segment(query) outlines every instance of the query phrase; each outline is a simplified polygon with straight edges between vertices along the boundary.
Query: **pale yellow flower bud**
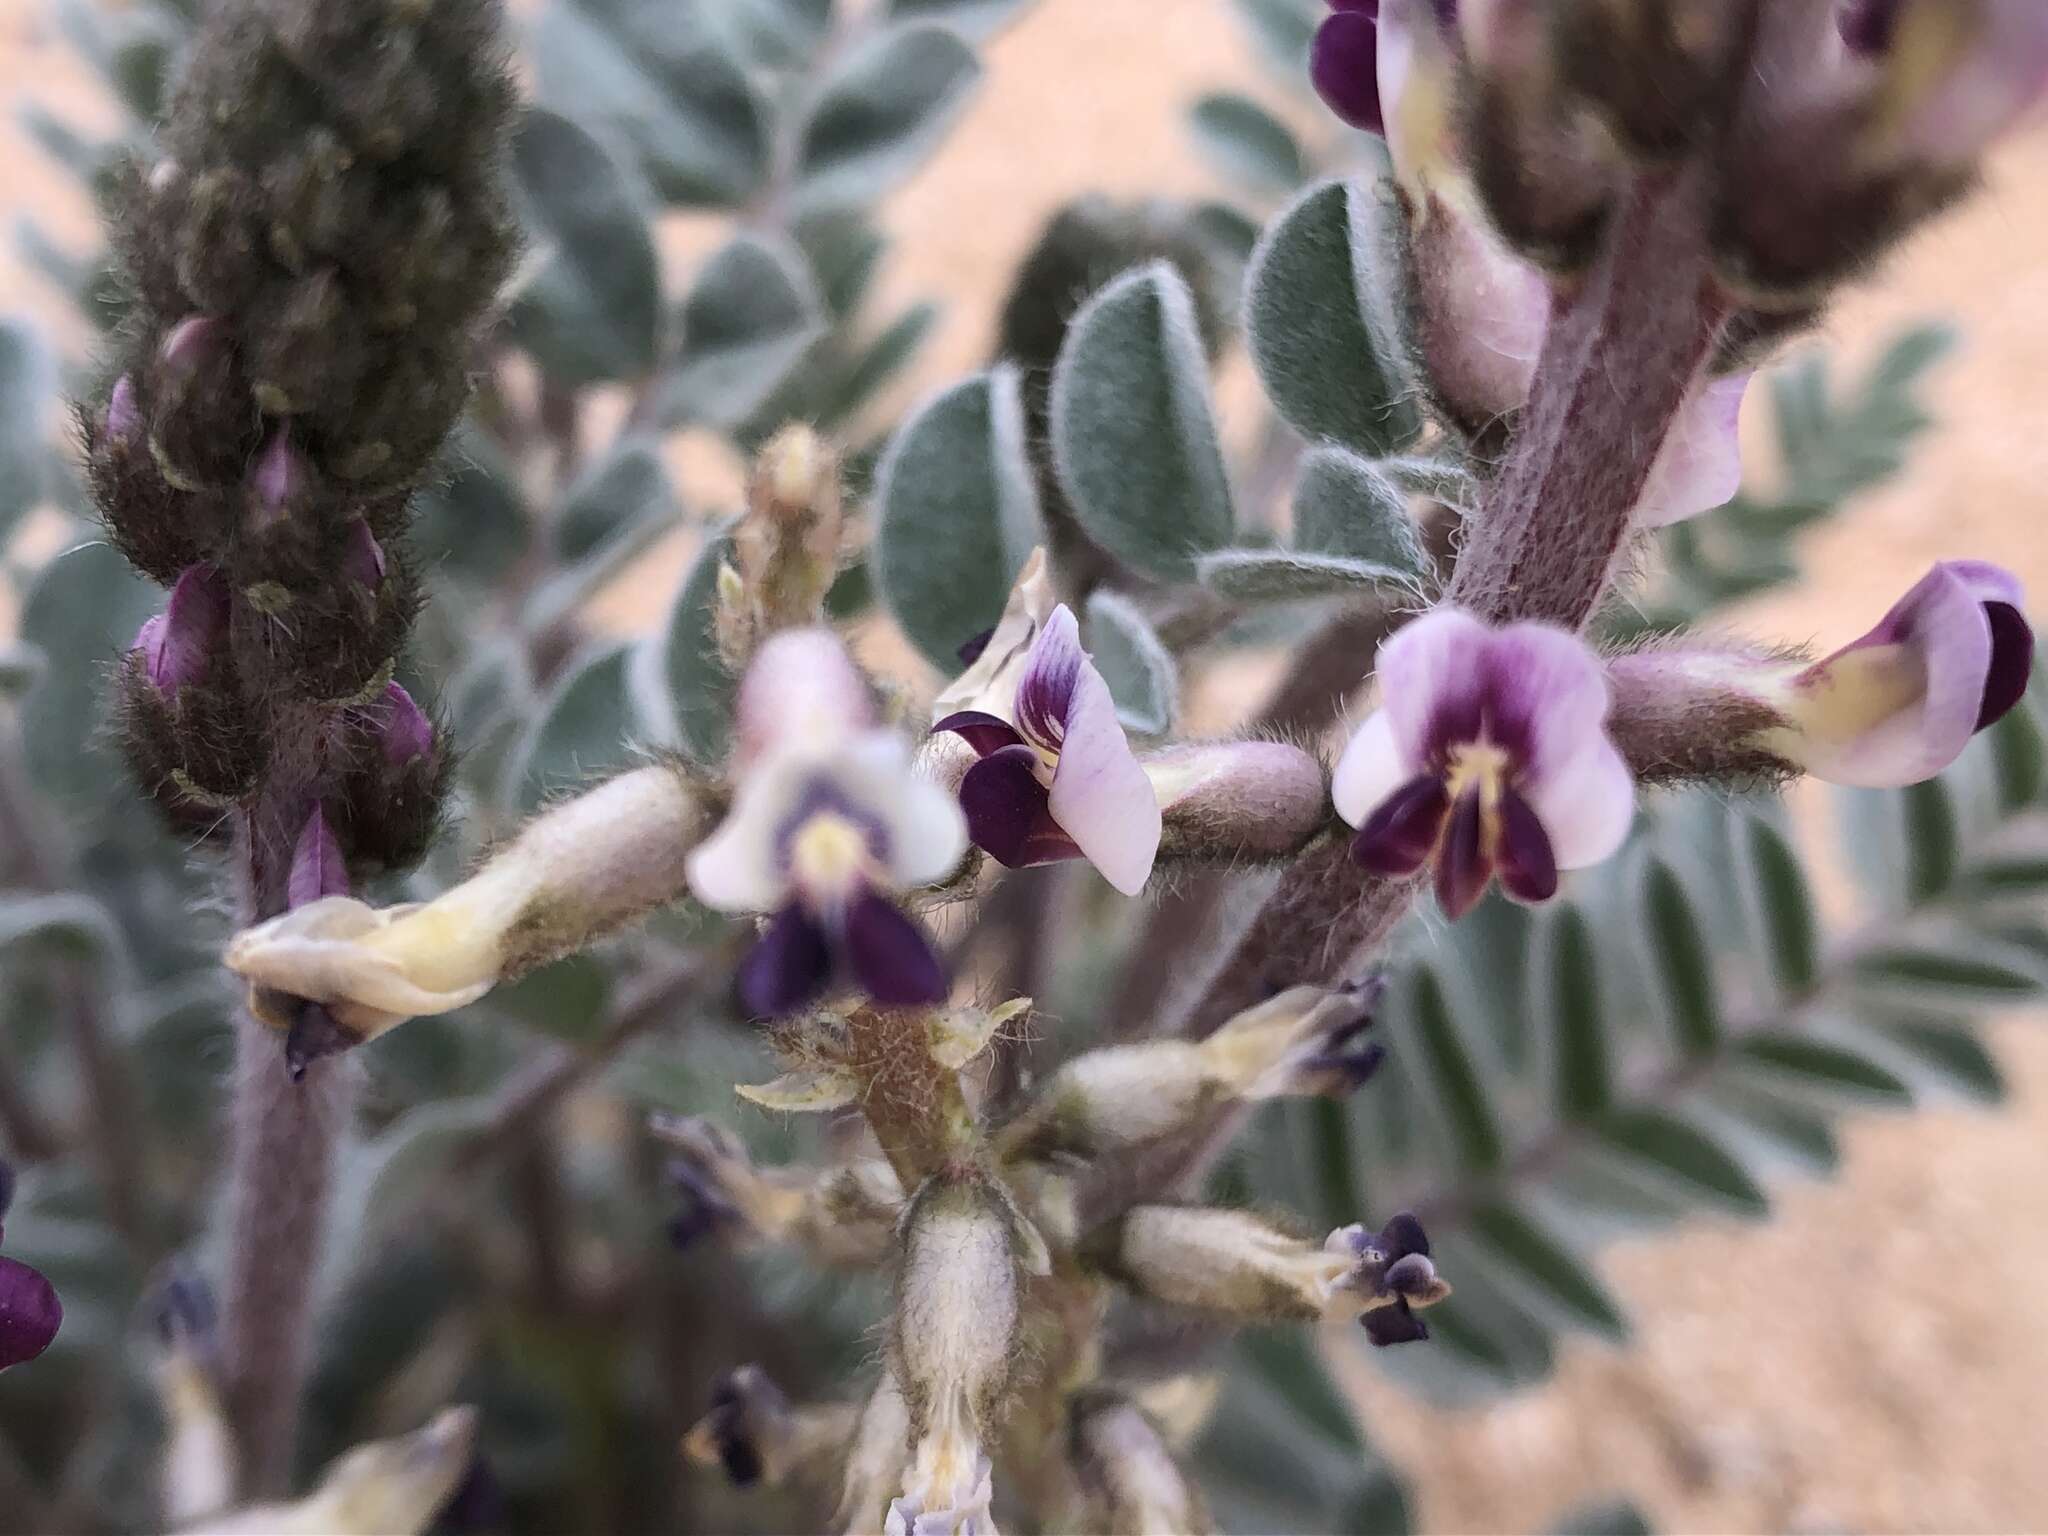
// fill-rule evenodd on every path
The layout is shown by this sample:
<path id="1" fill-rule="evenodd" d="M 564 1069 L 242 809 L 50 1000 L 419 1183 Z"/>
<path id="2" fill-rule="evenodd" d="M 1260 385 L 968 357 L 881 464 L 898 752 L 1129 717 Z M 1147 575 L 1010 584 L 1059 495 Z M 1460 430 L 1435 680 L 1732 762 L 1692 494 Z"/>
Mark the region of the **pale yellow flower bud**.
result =
<path id="1" fill-rule="evenodd" d="M 476 1427 L 475 1411 L 465 1407 L 446 1410 L 425 1427 L 408 1435 L 359 1446 L 330 1465 L 314 1492 L 298 1501 L 253 1507 L 188 1529 L 184 1536 L 408 1536 L 425 1530 L 459 1484 L 470 1466 Z"/>
<path id="2" fill-rule="evenodd" d="M 718 809 L 713 796 L 679 767 L 659 765 L 628 772 L 543 812 L 473 877 L 428 903 L 379 910 L 348 897 L 325 897 L 246 930 L 229 941 L 226 965 L 251 983 L 253 1010 L 274 1028 L 289 1028 L 299 999 L 324 1004 L 335 1021 L 358 1041 L 370 1039 L 411 1017 L 447 1012 L 477 1000 L 499 982 L 587 946 L 682 893 L 687 855 L 715 825 Z"/>

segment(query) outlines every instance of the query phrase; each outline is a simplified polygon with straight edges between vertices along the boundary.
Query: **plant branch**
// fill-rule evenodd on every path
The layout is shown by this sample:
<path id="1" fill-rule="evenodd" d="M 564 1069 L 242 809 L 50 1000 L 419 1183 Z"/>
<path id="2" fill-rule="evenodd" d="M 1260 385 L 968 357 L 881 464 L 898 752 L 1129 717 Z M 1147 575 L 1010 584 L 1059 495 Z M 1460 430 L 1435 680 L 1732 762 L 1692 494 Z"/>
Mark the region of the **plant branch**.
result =
<path id="1" fill-rule="evenodd" d="M 1466 538 L 1447 597 L 1492 624 L 1538 618 L 1577 631 L 1591 617 L 1607 589 L 1656 456 L 1694 378 L 1711 354 L 1727 315 L 1706 262 L 1704 176 L 1691 171 L 1642 181 L 1617 217 L 1601 259 L 1577 293 L 1556 303 L 1530 397 L 1506 463 Z M 1306 853 L 1286 875 L 1212 976 L 1179 1031 L 1200 1037 L 1279 986 L 1353 973 L 1367 963 L 1407 908 L 1416 883 L 1374 877 L 1350 862 L 1344 839 L 1334 837 Z"/>

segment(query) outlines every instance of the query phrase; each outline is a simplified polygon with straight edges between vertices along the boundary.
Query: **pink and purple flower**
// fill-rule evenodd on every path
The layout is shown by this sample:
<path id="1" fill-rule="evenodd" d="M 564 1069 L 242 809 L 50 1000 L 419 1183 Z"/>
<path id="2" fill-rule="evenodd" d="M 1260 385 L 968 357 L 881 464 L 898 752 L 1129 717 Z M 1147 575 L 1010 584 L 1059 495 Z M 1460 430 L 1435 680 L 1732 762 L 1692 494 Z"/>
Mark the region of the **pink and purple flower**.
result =
<path id="1" fill-rule="evenodd" d="M 1119 891 L 1136 895 L 1149 877 L 1161 841 L 1162 817 L 1153 785 L 1130 748 L 1108 688 L 1081 645 L 1073 612 L 1062 604 L 1053 610 L 1030 644 L 1008 717 L 983 709 L 960 709 L 934 722 L 933 731 L 957 733 L 979 758 L 960 781 L 959 796 L 972 841 L 1005 866 L 1016 868 L 1084 857 Z"/>
<path id="2" fill-rule="evenodd" d="M 1923 781 L 1951 765 L 1974 734 L 1999 720 L 2021 700 L 2031 675 L 2035 647 L 2021 584 L 2011 572 L 1985 561 L 1940 562 L 1865 635 L 1811 666 L 1782 668 L 1763 679 L 1766 696 L 1788 723 L 1770 736 L 1773 749 L 1808 772 L 1833 782 L 1870 787 L 1896 787 Z"/>
<path id="3" fill-rule="evenodd" d="M 1378 669 L 1383 704 L 1356 732 L 1338 764 L 1331 789 L 1337 811 L 1357 832 L 1353 855 L 1368 868 L 1390 876 L 1410 875 L 1434 859 L 1438 901 L 1452 919 L 1468 912 L 1496 876 L 1511 897 L 1537 903 L 1556 893 L 1560 870 L 1598 863 L 1620 848 L 1634 816 L 1634 782 L 1605 728 L 1610 696 L 1601 662 L 1583 642 L 1559 629 L 1525 622 L 1494 631 L 1463 610 L 1440 607 L 1403 628 L 1381 648 Z"/>
<path id="4" fill-rule="evenodd" d="M 772 913 L 761 937 L 740 964 L 738 982 L 744 1006 L 761 1018 L 787 1015 L 817 1002 L 837 985 L 854 985 L 886 1008 L 931 1005 L 945 1000 L 946 970 L 922 927 L 893 903 L 894 894 L 941 880 L 958 866 L 967 843 L 960 810 L 945 789 L 914 771 L 907 743 L 894 732 L 875 728 L 865 689 L 838 639 L 825 629 L 778 634 L 762 647 L 742 688 L 738 728 L 743 747 L 734 805 L 722 826 L 689 856 L 687 881 L 699 900 L 720 911 Z"/>

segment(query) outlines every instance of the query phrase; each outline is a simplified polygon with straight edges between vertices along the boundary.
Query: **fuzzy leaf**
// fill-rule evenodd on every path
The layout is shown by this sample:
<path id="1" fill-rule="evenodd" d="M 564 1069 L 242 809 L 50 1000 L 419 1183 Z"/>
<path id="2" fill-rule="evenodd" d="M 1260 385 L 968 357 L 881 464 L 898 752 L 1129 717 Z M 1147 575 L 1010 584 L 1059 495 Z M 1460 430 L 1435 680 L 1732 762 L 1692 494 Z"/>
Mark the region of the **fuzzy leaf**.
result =
<path id="1" fill-rule="evenodd" d="M 1680 1054 L 1690 1059 L 1702 1059 L 1717 1049 L 1723 1028 L 1711 956 L 1701 924 L 1677 875 L 1665 861 L 1653 856 L 1643 862 L 1636 892 L 1636 908 L 1642 922 L 1642 952 L 1651 984 L 1660 1003 L 1661 1020 Z"/>
<path id="2" fill-rule="evenodd" d="M 1272 221 L 1253 256 L 1247 276 L 1244 317 L 1251 353 L 1267 393 L 1282 416 L 1310 439 L 1333 439 L 1374 457 L 1398 451 L 1420 434 L 1422 421 L 1409 386 L 1387 292 L 1393 281 L 1389 242 L 1378 233 L 1390 217 L 1385 189 L 1330 180 L 1311 188 Z"/>
<path id="3" fill-rule="evenodd" d="M 769 164 L 770 112 L 738 65 L 695 20 L 664 0 L 555 0 L 540 15 L 531 51 L 542 101 L 553 109 L 603 124 L 632 149 L 650 182 L 669 203 L 737 208 L 760 186 Z"/>
<path id="4" fill-rule="evenodd" d="M 1820 973 L 1818 921 L 1796 853 L 1780 832 L 1759 817 L 1740 817 L 1736 830 L 1739 861 L 1746 874 L 1753 924 L 1767 951 L 1771 971 L 1784 997 L 1801 997 L 1812 989 Z"/>
<path id="5" fill-rule="evenodd" d="M 1398 1017 L 1406 1035 L 1398 1049 L 1425 1090 L 1461 1169 L 1477 1174 L 1500 1166 L 1506 1152 L 1501 1120 L 1485 1068 L 1481 1066 L 1436 974 L 1427 967 L 1417 967 Z"/>
<path id="6" fill-rule="evenodd" d="M 1032 0 L 883 0 L 882 13 L 892 20 L 906 22 L 936 22 L 951 27 L 972 41 L 985 40 L 1015 20 Z"/>
<path id="7" fill-rule="evenodd" d="M 1471 1220 L 1473 1242 L 1501 1264 L 1532 1303 L 1561 1326 L 1579 1328 L 1615 1343 L 1625 1342 L 1629 1332 L 1626 1317 L 1591 1267 L 1528 1210 L 1497 1201 L 1476 1211 Z"/>
<path id="8" fill-rule="evenodd" d="M 1409 495 L 1425 497 L 1469 513 L 1477 507 L 1483 483 L 1471 469 L 1451 458 L 1422 455 L 1397 455 L 1375 461 L 1374 467 Z"/>
<path id="9" fill-rule="evenodd" d="M 620 440 L 602 458 L 584 470 L 566 492 L 553 527 L 555 550 L 561 562 L 574 562 L 587 557 L 623 531 L 642 524 L 671 522 L 679 510 L 667 472 L 653 439 L 630 437 Z"/>
<path id="10" fill-rule="evenodd" d="M 1744 1038 L 1735 1049 L 1736 1060 L 1784 1086 L 1834 1093 L 1868 1103 L 1907 1106 L 1913 1101 L 1909 1088 L 1892 1073 L 1856 1052 L 1824 1040 L 1780 1031 L 1767 1031 Z"/>
<path id="11" fill-rule="evenodd" d="M 828 75 L 798 134 L 795 197 L 804 211 L 868 206 L 914 171 L 934 149 L 960 111 L 981 74 L 981 64 L 967 42 L 948 26 L 925 23 L 890 26 L 856 48 Z"/>
<path id="12" fill-rule="evenodd" d="M 513 339 L 533 354 L 544 370 L 568 385 L 637 377 L 651 370 L 657 355 L 661 322 L 658 269 L 645 207 L 637 189 L 596 139 L 572 121 L 541 108 L 529 108 L 513 138 L 512 168 L 527 227 L 542 257 L 540 268 L 510 306 Z"/>
<path id="13" fill-rule="evenodd" d="M 1341 558 L 1405 573 L 1419 580 L 1433 574 L 1433 565 L 1422 545 L 1420 531 L 1407 509 L 1407 493 L 1375 464 L 1337 445 L 1314 446 L 1304 456 L 1294 489 L 1294 545 L 1298 550 Z"/>
<path id="14" fill-rule="evenodd" d="M 1054 370 L 1051 393 L 1051 435 L 1059 479 L 1085 529 L 1105 548 L 1145 574 L 1170 582 L 1192 579 L 1199 556 L 1227 545 L 1234 527 L 1231 493 L 1210 401 L 1207 366 L 1192 299 L 1185 283 L 1168 263 L 1157 262 L 1117 278 L 1095 294 L 1074 318 Z"/>
<path id="15" fill-rule="evenodd" d="M 1170 731 L 1178 710 L 1179 678 L 1176 661 L 1142 614 L 1124 595 L 1102 588 L 1088 596 L 1083 639 L 1110 690 L 1125 728 L 1138 734 L 1160 736 Z"/>
<path id="16" fill-rule="evenodd" d="M 23 703 L 20 722 L 23 748 L 33 775 L 46 794 L 73 808 L 94 805 L 114 796 L 126 801 L 134 794 L 100 734 L 103 722 L 102 691 L 109 665 L 126 653 L 142 624 L 162 606 L 164 594 L 101 541 L 65 551 L 42 569 L 25 599 L 20 622 L 20 637 L 43 652 L 46 669 Z"/>
<path id="17" fill-rule="evenodd" d="M 1901 1019 L 1881 1021 L 1874 1026 L 1875 1036 L 1893 1047 L 1907 1077 L 1979 1104 L 1997 1105 L 2007 1097 L 2006 1080 L 1995 1058 L 1970 1028 L 1931 1019 Z"/>
<path id="18" fill-rule="evenodd" d="M 457 425 L 441 458 L 440 474 L 415 497 L 414 547 L 423 552 L 429 572 L 461 582 L 487 586 L 501 581 L 528 548 L 531 532 L 517 469 L 495 441 L 468 419 Z"/>
<path id="19" fill-rule="evenodd" d="M 675 745 L 701 765 L 714 766 L 723 760 L 730 736 L 737 683 L 719 655 L 714 629 L 719 569 L 730 553 L 729 527 L 708 537 L 681 584 L 662 627 L 644 642 L 633 668 L 633 696 L 643 728 L 656 743 Z"/>
<path id="20" fill-rule="evenodd" d="M 894 436 L 877 470 L 875 499 L 879 510 L 874 564 L 884 601 L 917 648 L 948 677 L 960 670 L 960 648 L 996 624 L 1017 574 L 1043 536 L 1016 371 L 1006 366 L 951 386 L 917 407 Z"/>
<path id="21" fill-rule="evenodd" d="M 922 302 L 910 306 L 856 351 L 835 380 L 817 415 L 820 427 L 837 427 L 855 416 L 903 373 L 920 351 L 942 315 L 938 305 Z"/>
<path id="22" fill-rule="evenodd" d="M 1419 597 L 1415 577 L 1396 568 L 1328 555 L 1297 551 L 1261 549 L 1227 549 L 1203 555 L 1197 563 L 1197 577 L 1205 587 L 1232 601 L 1252 605 L 1338 596 L 1361 596 L 1380 592 L 1395 600 Z"/>
<path id="23" fill-rule="evenodd" d="M 1905 943 L 1880 947 L 1858 955 L 1854 968 L 1859 981 L 1909 993 L 1917 997 L 1978 1006 L 2031 997 L 2042 989 L 2039 976 L 2023 955 L 1991 945 L 1959 941 L 1953 944 Z"/>
<path id="24" fill-rule="evenodd" d="M 1955 879 L 1960 853 L 1956 809 L 1946 784 L 1938 777 L 1904 788 L 1897 796 L 1903 829 L 1905 897 L 1914 904 L 1930 901 L 1949 888 Z"/>
<path id="25" fill-rule="evenodd" d="M 1213 92 L 1198 98 L 1191 110 L 1190 123 L 1198 146 L 1222 175 L 1255 193 L 1284 195 L 1299 186 L 1307 172 L 1306 158 L 1292 131 L 1269 111 L 1248 97 L 1232 92 Z"/>
<path id="26" fill-rule="evenodd" d="M 660 381 L 660 419 L 669 427 L 699 421 L 727 429 L 750 418 L 794 369 L 825 328 L 823 306 L 801 254 L 789 246 L 744 233 L 715 253 L 700 269 L 679 311 L 680 357 Z"/>
<path id="27" fill-rule="evenodd" d="M 621 642 L 594 652 L 564 671 L 544 699 L 539 714 L 516 751 L 508 783 L 515 811 L 528 814 L 554 793 L 586 782 L 632 762 L 633 719 L 626 676 L 631 647 Z"/>
<path id="28" fill-rule="evenodd" d="M 1307 69 L 1310 45 L 1324 7 L 1315 0 L 1235 0 L 1235 8 L 1272 69 L 1291 82 L 1304 76 Z"/>
<path id="29" fill-rule="evenodd" d="M 45 663 L 43 653 L 36 647 L 20 643 L 0 643 L 0 699 L 12 702 L 28 691 L 42 674 Z"/>
<path id="30" fill-rule="evenodd" d="M 1548 908 L 1539 922 L 1529 1015 L 1550 1043 L 1553 1101 L 1561 1118 L 1570 1123 L 1595 1119 L 1611 1105 L 1616 1090 L 1591 929 L 1585 914 L 1567 901 Z"/>
<path id="31" fill-rule="evenodd" d="M 125 947 L 117 922 L 100 903 L 80 893 L 0 896 L 0 949 L 23 943 L 48 944 L 73 957 L 112 963 L 121 961 Z"/>
<path id="32" fill-rule="evenodd" d="M 0 544 L 16 521 L 39 502 L 48 488 L 51 451 L 42 434 L 58 392 L 55 362 L 39 336 L 22 320 L 0 316 Z"/>
<path id="33" fill-rule="evenodd" d="M 1603 1149 L 1622 1158 L 1632 1170 L 1687 1196 L 1736 1214 L 1761 1218 L 1768 1210 L 1768 1201 L 1751 1176 L 1728 1152 L 1697 1128 L 1663 1111 L 1630 1107 L 1609 1113 L 1595 1128 Z"/>

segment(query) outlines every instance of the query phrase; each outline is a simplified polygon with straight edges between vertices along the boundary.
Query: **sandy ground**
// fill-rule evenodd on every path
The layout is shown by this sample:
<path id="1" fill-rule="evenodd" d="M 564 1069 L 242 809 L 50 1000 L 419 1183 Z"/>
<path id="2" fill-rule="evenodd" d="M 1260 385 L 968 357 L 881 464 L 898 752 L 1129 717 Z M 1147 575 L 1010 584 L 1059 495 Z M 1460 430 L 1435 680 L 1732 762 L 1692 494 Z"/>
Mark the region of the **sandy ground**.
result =
<path id="1" fill-rule="evenodd" d="M 1940 1112 L 1852 1125 L 1843 1178 L 1782 1191 L 1779 1219 L 1764 1229 L 1709 1226 L 1615 1251 L 1606 1270 L 1640 1322 L 1634 1349 L 1570 1346 L 1551 1386 L 1477 1412 L 1434 1414 L 1382 1386 L 1365 1390 L 1369 1428 L 1416 1477 L 1425 1526 L 1446 1531 L 1535 1531 L 1576 1501 L 1627 1491 L 1670 1531 L 2048 1530 L 2048 1459 L 2038 1418 L 2039 1384 L 2048 1378 L 2048 1198 L 2037 1172 L 2048 1144 L 2048 1044 L 2038 1019 L 2017 1018 L 1996 1031 L 2015 1094 L 2006 1114 Z M 989 51 L 990 77 L 971 117 L 889 215 L 900 241 L 889 292 L 943 297 L 947 317 L 910 390 L 976 366 L 986 352 L 996 287 L 1056 203 L 1084 188 L 1135 195 L 1211 189 L 1181 130 L 1181 105 L 1201 88 L 1235 84 L 1299 114 L 1252 65 L 1224 0 L 1047 0 Z M 2048 435 L 2038 424 L 2048 352 L 2048 214 L 2048 134 L 2006 150 L 1983 197 L 1922 235 L 1877 281 L 1841 305 L 1826 328 L 1852 355 L 1909 318 L 1949 314 L 1967 337 L 1936 392 L 1942 426 L 1901 480 L 1810 541 L 1806 585 L 1742 618 L 1760 633 L 1834 639 L 1858 632 L 1934 557 L 1965 553 L 2006 562 L 2048 592 L 2048 546 L 2037 531 L 2048 493 Z M 0 0 L 0 99 L 33 91 L 89 118 L 96 110 L 87 76 L 57 41 L 39 0 Z M 57 231 L 82 239 L 85 201 L 31 149 L 10 120 L 0 123 L 0 213 L 32 208 Z M 0 250 L 0 308 L 53 309 L 50 294 Z"/>

